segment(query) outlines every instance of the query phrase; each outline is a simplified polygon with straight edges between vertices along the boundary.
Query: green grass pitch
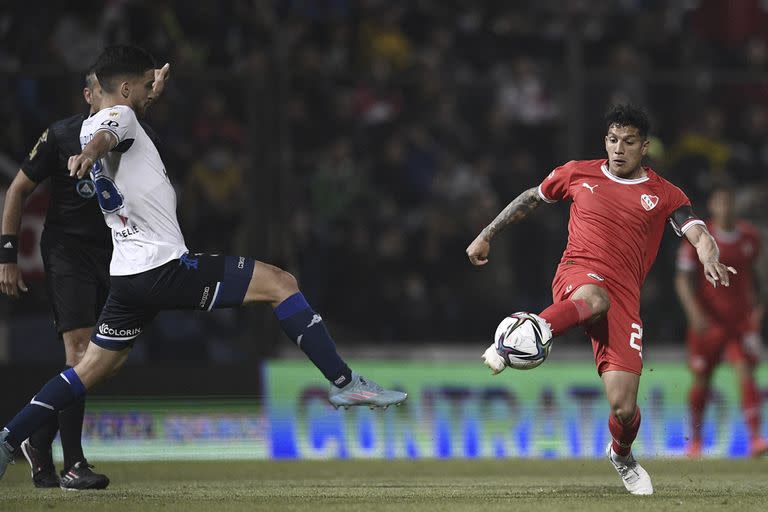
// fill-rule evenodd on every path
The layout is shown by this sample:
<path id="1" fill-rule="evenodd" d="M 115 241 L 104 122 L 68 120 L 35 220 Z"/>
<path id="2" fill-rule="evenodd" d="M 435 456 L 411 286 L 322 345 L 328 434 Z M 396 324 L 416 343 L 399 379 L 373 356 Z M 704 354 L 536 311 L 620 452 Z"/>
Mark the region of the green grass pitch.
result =
<path id="1" fill-rule="evenodd" d="M 112 477 L 112 485 L 105 491 L 64 492 L 58 489 L 36 489 L 32 487 L 27 466 L 23 459 L 9 469 L 0 485 L 0 511 L 185 511 L 303 511 L 320 512 L 366 511 L 421 512 L 434 510 L 444 512 L 467 511 L 627 511 L 636 512 L 733 510 L 739 512 L 768 510 L 768 460 L 650 460 L 644 463 L 654 481 L 655 496 L 635 497 L 626 493 L 612 466 L 606 460 L 452 460 L 386 461 L 374 460 L 269 462 L 148 462 L 100 463 L 96 469 Z"/>

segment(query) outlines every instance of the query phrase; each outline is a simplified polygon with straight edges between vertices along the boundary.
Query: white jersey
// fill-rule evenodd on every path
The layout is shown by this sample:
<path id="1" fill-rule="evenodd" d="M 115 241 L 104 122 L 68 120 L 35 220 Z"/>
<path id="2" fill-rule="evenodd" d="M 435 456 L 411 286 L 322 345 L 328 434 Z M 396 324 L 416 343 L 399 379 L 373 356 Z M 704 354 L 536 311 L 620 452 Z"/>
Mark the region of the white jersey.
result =
<path id="1" fill-rule="evenodd" d="M 176 195 L 157 149 L 139 123 L 133 110 L 129 106 L 118 105 L 100 111 L 83 122 L 80 134 L 81 147 L 85 147 L 99 131 L 108 131 L 116 136 L 118 143 L 104 158 L 94 164 L 91 175 L 95 185 L 98 201 L 108 226 L 112 230 L 113 252 L 110 268 L 110 275 L 132 275 L 156 268 L 188 252 L 176 215 Z"/>

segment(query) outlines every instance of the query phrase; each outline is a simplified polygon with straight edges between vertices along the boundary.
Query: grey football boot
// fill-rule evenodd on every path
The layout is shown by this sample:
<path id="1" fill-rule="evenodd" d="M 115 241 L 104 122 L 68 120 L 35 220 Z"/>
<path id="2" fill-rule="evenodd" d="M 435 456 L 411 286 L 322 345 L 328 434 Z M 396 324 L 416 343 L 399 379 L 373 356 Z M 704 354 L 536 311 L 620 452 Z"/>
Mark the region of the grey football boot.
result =
<path id="1" fill-rule="evenodd" d="M 12 450 L 10 445 L 7 443 L 6 439 L 9 433 L 8 429 L 3 429 L 0 433 L 0 480 L 5 472 L 8 465 L 14 463 L 14 450 Z"/>
<path id="2" fill-rule="evenodd" d="M 331 383 L 329 394 L 329 401 L 335 408 L 366 405 L 373 409 L 377 407 L 386 408 L 391 405 L 399 405 L 406 400 L 408 394 L 398 391 L 385 389 L 376 383 L 361 376 L 353 371 L 351 382 L 342 388 L 338 388 Z"/>

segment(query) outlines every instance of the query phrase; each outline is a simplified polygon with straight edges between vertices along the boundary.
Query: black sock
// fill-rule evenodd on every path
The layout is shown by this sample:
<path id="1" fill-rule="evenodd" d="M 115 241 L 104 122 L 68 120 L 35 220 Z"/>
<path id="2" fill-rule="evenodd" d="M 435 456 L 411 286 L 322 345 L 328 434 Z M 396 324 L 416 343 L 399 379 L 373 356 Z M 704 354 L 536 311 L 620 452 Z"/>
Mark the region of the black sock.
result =
<path id="1" fill-rule="evenodd" d="M 59 412 L 58 419 L 61 441 L 64 457 L 64 469 L 69 469 L 76 463 L 85 460 L 81 443 L 83 422 L 85 407 L 85 396 L 81 396 L 69 407 Z"/>
<path id="2" fill-rule="evenodd" d="M 274 312 L 283 330 L 300 348 L 331 383 L 340 388 L 351 382 L 351 370 L 338 354 L 333 340 L 328 332 L 320 315 L 314 312 L 306 301 L 303 295 L 299 292 L 289 297 L 277 306 Z"/>

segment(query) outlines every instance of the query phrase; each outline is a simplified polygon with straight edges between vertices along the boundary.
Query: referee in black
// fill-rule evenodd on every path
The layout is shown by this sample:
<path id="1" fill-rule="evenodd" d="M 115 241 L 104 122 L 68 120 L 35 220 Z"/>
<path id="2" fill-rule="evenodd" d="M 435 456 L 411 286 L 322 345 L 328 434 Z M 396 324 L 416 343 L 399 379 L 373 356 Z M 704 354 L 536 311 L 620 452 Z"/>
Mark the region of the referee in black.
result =
<path id="1" fill-rule="evenodd" d="M 27 289 L 17 265 L 18 237 L 24 201 L 43 180 L 50 178 L 50 200 L 40 244 L 45 271 L 46 288 L 52 305 L 55 325 L 65 347 L 66 367 L 72 367 L 79 362 L 86 350 L 97 319 L 109 292 L 109 266 L 112 250 L 111 236 L 96 198 L 96 189 L 91 179 L 70 178 L 67 164 L 69 157 L 81 152 L 79 136 L 83 119 L 100 110 L 101 88 L 95 74 L 89 71 L 86 76 L 83 95 L 91 111 L 54 122 L 43 133 L 23 163 L 6 194 L 0 239 L 0 292 L 15 298 Z M 94 473 L 84 456 L 81 441 L 85 404 L 84 397 L 22 443 L 21 448 L 32 469 L 32 479 L 36 487 L 60 487 L 64 489 L 102 489 L 108 487 L 109 479 L 106 475 Z M 64 457 L 64 469 L 58 477 L 53 463 L 51 446 L 58 430 L 60 434 Z M 170 69 L 168 64 L 155 72 L 154 99 L 162 92 Z M 141 123 L 157 147 L 157 137 L 147 125 Z"/>

